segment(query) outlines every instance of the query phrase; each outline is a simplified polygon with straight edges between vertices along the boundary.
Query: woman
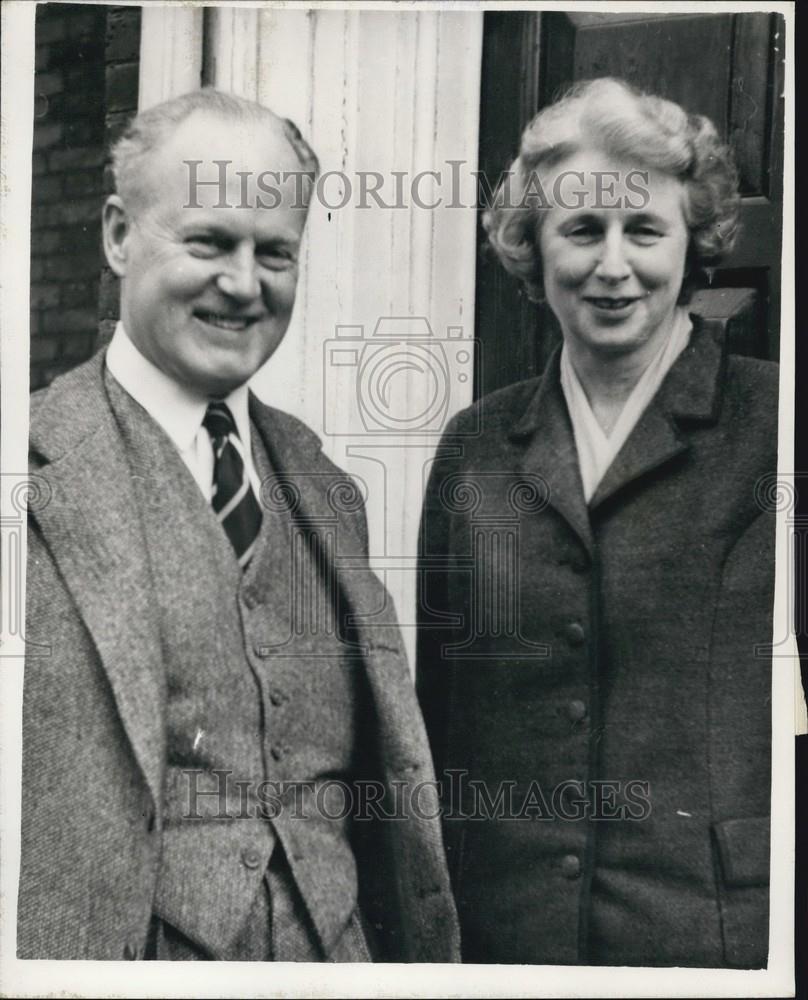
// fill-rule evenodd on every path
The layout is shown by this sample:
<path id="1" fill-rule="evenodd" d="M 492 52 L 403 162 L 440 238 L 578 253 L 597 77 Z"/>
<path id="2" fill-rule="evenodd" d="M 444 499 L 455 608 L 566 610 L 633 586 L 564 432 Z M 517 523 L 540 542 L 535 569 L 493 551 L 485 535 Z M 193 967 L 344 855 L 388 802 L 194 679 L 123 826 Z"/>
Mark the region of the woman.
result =
<path id="1" fill-rule="evenodd" d="M 445 835 L 461 922 L 465 961 L 759 967 L 767 958 L 770 783 L 770 662 L 762 648 L 771 641 L 774 527 L 759 487 L 776 469 L 777 367 L 726 354 L 685 306 L 702 268 L 716 263 L 732 244 L 738 212 L 736 172 L 710 121 L 609 78 L 582 84 L 538 115 L 525 131 L 509 184 L 502 186 L 484 221 L 494 252 L 534 299 L 544 297 L 560 323 L 564 341 L 542 376 L 495 392 L 454 418 L 431 471 L 422 523 L 423 584 L 417 684 L 444 793 Z"/>

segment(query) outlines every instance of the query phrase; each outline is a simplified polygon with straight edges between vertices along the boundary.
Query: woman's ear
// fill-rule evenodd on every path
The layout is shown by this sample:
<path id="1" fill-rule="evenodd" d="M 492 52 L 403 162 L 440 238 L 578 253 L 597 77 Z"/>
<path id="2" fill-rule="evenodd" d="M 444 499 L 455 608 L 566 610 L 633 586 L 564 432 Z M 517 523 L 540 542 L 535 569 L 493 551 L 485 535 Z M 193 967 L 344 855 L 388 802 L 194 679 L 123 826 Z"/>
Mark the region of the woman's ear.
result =
<path id="1" fill-rule="evenodd" d="M 119 195 L 113 194 L 107 198 L 104 206 L 102 218 L 103 244 L 106 257 L 111 270 L 120 278 L 125 276 L 127 268 L 128 250 L 128 238 L 130 234 L 132 225 L 132 219 Z"/>

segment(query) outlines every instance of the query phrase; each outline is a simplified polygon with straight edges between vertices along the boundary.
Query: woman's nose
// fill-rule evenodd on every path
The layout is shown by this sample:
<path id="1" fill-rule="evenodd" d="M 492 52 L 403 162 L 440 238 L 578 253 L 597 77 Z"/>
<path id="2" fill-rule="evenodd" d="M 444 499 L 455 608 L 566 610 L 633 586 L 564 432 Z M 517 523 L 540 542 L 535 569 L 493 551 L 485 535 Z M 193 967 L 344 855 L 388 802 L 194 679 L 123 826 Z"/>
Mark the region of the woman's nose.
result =
<path id="1" fill-rule="evenodd" d="M 601 245 L 601 254 L 595 270 L 596 275 L 603 280 L 612 283 L 620 282 L 630 276 L 631 269 L 626 252 L 626 247 L 622 232 L 616 229 L 608 231 Z"/>
<path id="2" fill-rule="evenodd" d="M 254 300 L 260 295 L 261 289 L 253 251 L 251 247 L 245 245 L 237 249 L 229 256 L 226 266 L 218 276 L 217 283 L 221 292 L 229 297 L 241 302 L 250 302 Z"/>

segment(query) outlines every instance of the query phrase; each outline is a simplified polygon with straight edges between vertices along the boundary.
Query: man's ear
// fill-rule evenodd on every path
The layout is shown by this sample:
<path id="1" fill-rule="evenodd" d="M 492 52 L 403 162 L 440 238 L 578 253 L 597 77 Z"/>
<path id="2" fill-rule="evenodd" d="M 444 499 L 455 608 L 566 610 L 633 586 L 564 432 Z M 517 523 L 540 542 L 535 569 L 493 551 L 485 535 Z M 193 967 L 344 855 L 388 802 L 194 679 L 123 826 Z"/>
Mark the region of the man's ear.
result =
<path id="1" fill-rule="evenodd" d="M 132 218 L 119 195 L 113 194 L 107 198 L 103 210 L 102 223 L 104 252 L 111 270 L 120 278 L 125 276 L 127 270 L 128 256 L 128 238 L 130 234 L 132 225 Z"/>

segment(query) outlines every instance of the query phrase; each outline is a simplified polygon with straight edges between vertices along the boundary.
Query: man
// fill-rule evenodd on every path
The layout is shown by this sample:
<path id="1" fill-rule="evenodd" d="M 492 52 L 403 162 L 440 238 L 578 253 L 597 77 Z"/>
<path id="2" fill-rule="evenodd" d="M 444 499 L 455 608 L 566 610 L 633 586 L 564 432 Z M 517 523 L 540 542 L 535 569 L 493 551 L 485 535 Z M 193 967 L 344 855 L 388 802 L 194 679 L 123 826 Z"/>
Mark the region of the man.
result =
<path id="1" fill-rule="evenodd" d="M 316 437 L 300 422 L 255 400 L 245 383 L 279 346 L 294 306 L 300 248 L 316 159 L 293 125 L 254 103 L 204 89 L 139 114 L 113 151 L 117 189 L 104 206 L 104 244 L 109 265 L 121 281 L 121 321 L 108 348 L 34 398 L 31 425 L 32 471 L 45 482 L 51 500 L 30 519 L 27 638 L 51 649 L 25 664 L 23 816 L 18 952 L 24 958 L 453 961 L 457 956 L 456 921 L 444 866 L 429 755 L 389 597 L 368 568 L 365 517 L 353 483 L 322 455 Z"/>

